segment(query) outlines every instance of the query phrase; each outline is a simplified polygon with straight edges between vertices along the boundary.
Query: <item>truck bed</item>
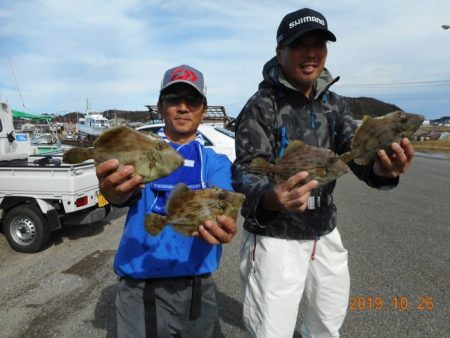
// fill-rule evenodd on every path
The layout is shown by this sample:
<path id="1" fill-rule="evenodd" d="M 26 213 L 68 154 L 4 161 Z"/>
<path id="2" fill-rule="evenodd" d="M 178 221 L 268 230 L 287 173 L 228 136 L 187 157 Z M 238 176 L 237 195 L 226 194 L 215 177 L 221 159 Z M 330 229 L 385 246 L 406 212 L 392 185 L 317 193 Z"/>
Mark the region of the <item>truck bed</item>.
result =
<path id="1" fill-rule="evenodd" d="M 93 160 L 87 161 L 80 164 L 70 164 L 62 163 L 62 156 L 51 156 L 51 159 L 41 155 L 29 156 L 28 161 L 17 161 L 14 163 L 5 164 L 5 163 L 0 164 L 0 198 L 7 196 L 21 196 L 38 198 L 43 199 L 58 199 L 63 201 L 64 209 L 68 212 L 77 211 L 97 204 L 97 200 L 99 192 L 97 179 Z M 75 206 L 75 201 L 82 196 L 88 196 L 88 203 L 80 207 Z"/>

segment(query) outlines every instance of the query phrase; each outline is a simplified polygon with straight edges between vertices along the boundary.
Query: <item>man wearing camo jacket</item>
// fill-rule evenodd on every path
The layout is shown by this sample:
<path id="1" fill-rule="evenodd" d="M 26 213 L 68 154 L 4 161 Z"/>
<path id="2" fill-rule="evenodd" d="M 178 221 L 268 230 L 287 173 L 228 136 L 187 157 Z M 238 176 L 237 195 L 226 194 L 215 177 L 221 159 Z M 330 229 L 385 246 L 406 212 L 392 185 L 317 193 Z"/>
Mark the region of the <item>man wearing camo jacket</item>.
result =
<path id="1" fill-rule="evenodd" d="M 349 298 L 349 276 L 346 250 L 343 246 L 336 225 L 336 207 L 333 201 L 334 181 L 317 189 L 317 181 L 304 182 L 309 173 L 303 171 L 294 175 L 284 182 L 275 184 L 271 175 L 251 173 L 248 167 L 253 158 L 260 156 L 272 163 L 283 154 L 288 143 L 294 140 L 300 140 L 309 145 L 330 149 L 339 154 L 349 151 L 356 126 L 344 99 L 328 89 L 340 78 L 333 78 L 325 66 L 328 41 L 336 41 L 336 37 L 328 28 L 326 19 L 322 14 L 310 9 L 305 8 L 286 15 L 280 23 L 277 33 L 276 57 L 267 62 L 263 69 L 263 79 L 258 90 L 248 101 L 236 120 L 236 160 L 233 166 L 233 185 L 235 190 L 246 194 L 246 199 L 242 211 L 244 218 L 244 238 L 241 250 L 241 277 L 245 295 L 243 319 L 249 337 L 293 337 L 299 304 L 304 292 L 308 300 L 308 304 L 301 330 L 302 337 L 338 337 L 340 328 L 344 320 Z M 413 155 L 413 149 L 408 140 L 404 139 L 399 143 L 392 143 L 393 154 L 388 156 L 384 150 L 378 152 L 376 159 L 366 166 L 359 166 L 352 162 L 348 164 L 355 175 L 372 187 L 380 189 L 391 189 L 399 183 L 399 175 L 409 168 Z"/>

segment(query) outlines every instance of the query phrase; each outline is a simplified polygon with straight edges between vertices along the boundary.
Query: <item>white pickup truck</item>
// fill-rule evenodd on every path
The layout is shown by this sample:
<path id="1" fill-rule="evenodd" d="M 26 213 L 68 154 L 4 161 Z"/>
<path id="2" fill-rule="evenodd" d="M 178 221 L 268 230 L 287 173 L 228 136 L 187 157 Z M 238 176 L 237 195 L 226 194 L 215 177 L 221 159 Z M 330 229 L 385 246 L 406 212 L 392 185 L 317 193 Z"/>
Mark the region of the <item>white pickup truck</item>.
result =
<path id="1" fill-rule="evenodd" d="M 110 205 L 99 193 L 98 182 L 95 172 L 94 162 L 90 161 L 74 165 L 62 163 L 62 155 L 30 155 L 21 151 L 25 148 L 19 143 L 27 141 L 27 134 L 15 134 L 13 126 L 13 120 L 11 111 L 5 102 L 0 101 L 0 220 L 4 235 L 12 248 L 22 252 L 36 252 L 45 246 L 49 241 L 51 232 L 65 225 L 74 224 L 87 224 L 99 221 L 106 217 L 110 209 Z"/>

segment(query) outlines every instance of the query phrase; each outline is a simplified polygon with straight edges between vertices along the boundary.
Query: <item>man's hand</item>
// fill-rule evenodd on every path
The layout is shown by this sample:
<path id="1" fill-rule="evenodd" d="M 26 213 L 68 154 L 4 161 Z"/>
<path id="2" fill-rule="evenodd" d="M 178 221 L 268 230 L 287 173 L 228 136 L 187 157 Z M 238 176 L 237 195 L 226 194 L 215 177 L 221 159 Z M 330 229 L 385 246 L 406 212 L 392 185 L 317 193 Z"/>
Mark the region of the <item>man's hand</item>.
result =
<path id="1" fill-rule="evenodd" d="M 373 166 L 373 170 L 374 174 L 378 176 L 385 177 L 393 178 L 397 177 L 402 173 L 406 172 L 410 165 L 414 156 L 414 150 L 412 146 L 407 138 L 403 138 L 400 143 L 392 143 L 391 147 L 393 151 L 392 155 L 388 155 L 384 150 L 379 150 L 377 154 L 378 155 L 375 161 Z"/>
<path id="2" fill-rule="evenodd" d="M 236 221 L 233 219 L 224 215 L 222 215 L 217 217 L 217 223 L 210 220 L 205 221 L 202 225 L 199 226 L 198 231 L 194 232 L 193 236 L 197 236 L 210 244 L 229 243 L 237 233 L 237 228 Z"/>
<path id="3" fill-rule="evenodd" d="M 264 207 L 269 210 L 284 210 L 294 212 L 303 212 L 306 210 L 311 191 L 318 186 L 318 180 L 313 180 L 304 184 L 300 184 L 309 176 L 305 170 L 292 176 L 284 182 L 276 185 L 270 190 L 264 194 L 262 202 Z"/>
<path id="4" fill-rule="evenodd" d="M 99 182 L 99 189 L 103 196 L 110 202 L 114 204 L 121 204 L 127 201 L 132 195 L 134 191 L 142 186 L 143 180 L 141 176 L 132 176 L 135 168 L 132 166 L 125 166 L 120 170 L 118 170 L 119 165 L 119 161 L 115 159 L 112 159 L 101 163 L 96 166 L 96 172 Z"/>

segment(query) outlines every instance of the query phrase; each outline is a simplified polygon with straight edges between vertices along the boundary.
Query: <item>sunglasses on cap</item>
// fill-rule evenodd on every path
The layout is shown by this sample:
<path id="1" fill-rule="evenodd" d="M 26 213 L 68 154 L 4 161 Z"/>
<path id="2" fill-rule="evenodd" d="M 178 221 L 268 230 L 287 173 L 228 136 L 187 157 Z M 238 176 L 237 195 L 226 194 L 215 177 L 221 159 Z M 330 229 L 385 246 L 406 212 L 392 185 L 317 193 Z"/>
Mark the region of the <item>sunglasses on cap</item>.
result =
<path id="1" fill-rule="evenodd" d="M 197 108 L 201 106 L 201 105 L 205 103 L 205 99 L 202 97 L 198 95 L 181 95 L 173 93 L 168 93 L 170 94 L 166 94 L 162 95 L 162 99 L 169 105 L 178 105 L 182 103 L 183 102 L 192 108 Z"/>

